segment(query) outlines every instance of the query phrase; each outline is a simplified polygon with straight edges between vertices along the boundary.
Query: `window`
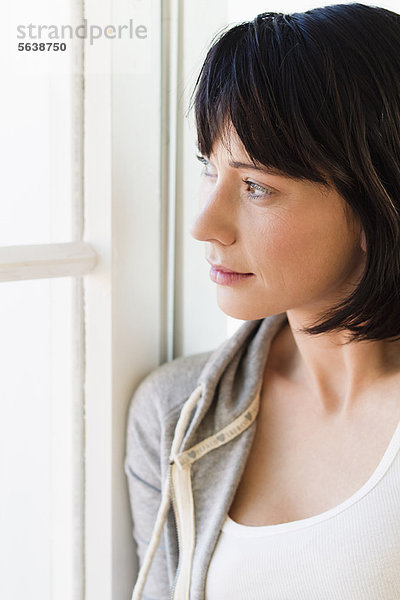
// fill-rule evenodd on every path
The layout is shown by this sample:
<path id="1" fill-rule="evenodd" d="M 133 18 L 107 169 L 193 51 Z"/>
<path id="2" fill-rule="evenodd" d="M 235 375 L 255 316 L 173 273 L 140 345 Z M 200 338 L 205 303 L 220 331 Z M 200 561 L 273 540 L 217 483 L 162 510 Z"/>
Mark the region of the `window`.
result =
<path id="1" fill-rule="evenodd" d="M 188 230 L 197 208 L 199 165 L 195 158 L 195 134 L 192 114 L 185 119 L 189 98 L 208 47 L 215 33 L 227 24 L 252 17 L 266 9 L 263 1 L 190 2 L 186 0 L 125 0 L 120 2 L 69 0 L 53 3 L 23 0 L 3 8 L 7 29 L 0 54 L 3 82 L 0 104 L 3 199 L 0 215 L 1 342 L 0 415 L 0 476 L 4 486 L 0 499 L 0 598 L 19 598 L 27 595 L 45 600 L 105 600 L 130 598 L 136 571 L 127 489 L 123 467 L 126 415 L 131 394 L 143 376 L 165 360 L 214 348 L 241 323 L 224 316 L 215 303 L 215 286 L 209 280 L 203 245 L 190 237 Z M 40 24 L 44 42 L 66 43 L 66 50 L 33 50 Z M 302 4 L 270 2 L 267 10 L 302 10 L 321 3 L 312 1 Z M 69 25 L 61 40 L 50 37 L 50 25 Z M 395 2 L 384 2 L 383 6 L 396 10 Z"/>
<path id="2" fill-rule="evenodd" d="M 23 44 L 32 44 L 41 41 L 28 37 L 28 24 L 65 22 L 68 16 L 80 20 L 79 3 L 60 2 L 50 8 L 47 2 L 39 1 L 33 6 L 25 1 L 3 8 L 8 18 L 6 39 L 8 46 L 0 55 L 3 83 L 0 99 L 1 138 L 0 146 L 3 181 L 3 198 L 0 221 L 0 275 L 2 283 L 0 297 L 1 328 L 0 429 L 0 476 L 3 483 L 0 504 L 1 535 L 0 550 L 0 597 L 19 598 L 27 595 L 45 599 L 84 598 L 84 466 L 83 341 L 82 274 L 89 272 L 96 260 L 96 253 L 81 241 L 83 117 L 82 71 L 73 76 L 73 65 L 78 64 L 83 52 L 82 40 L 73 40 L 68 52 L 51 55 L 41 51 L 18 50 L 18 26 L 24 33 Z"/>

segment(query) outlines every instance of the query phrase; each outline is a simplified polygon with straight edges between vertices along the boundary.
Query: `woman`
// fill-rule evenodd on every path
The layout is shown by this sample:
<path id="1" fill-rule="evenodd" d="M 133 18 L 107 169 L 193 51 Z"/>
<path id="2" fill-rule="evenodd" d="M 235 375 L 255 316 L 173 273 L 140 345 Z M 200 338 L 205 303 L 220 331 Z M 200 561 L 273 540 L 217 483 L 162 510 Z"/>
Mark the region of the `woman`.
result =
<path id="1" fill-rule="evenodd" d="M 128 479 L 134 527 L 141 569 L 132 598 L 211 600 L 333 600 L 400 599 L 400 400 L 400 16 L 386 10 L 357 4 L 331 6 L 291 15 L 264 13 L 221 34 L 209 50 L 197 83 L 194 100 L 202 174 L 200 211 L 190 233 L 204 243 L 219 303 L 223 312 L 247 322 L 214 352 L 176 359 L 147 376 L 134 395 L 129 413 L 125 469 Z"/>

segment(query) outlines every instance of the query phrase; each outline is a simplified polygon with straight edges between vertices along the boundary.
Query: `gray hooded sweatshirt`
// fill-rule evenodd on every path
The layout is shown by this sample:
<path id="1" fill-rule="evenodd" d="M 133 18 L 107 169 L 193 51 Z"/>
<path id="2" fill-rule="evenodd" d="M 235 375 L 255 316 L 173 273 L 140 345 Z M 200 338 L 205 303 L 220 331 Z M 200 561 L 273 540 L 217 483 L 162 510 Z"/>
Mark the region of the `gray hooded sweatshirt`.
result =
<path id="1" fill-rule="evenodd" d="M 214 351 L 176 359 L 159 367 L 143 380 L 132 397 L 128 415 L 125 472 L 127 477 L 133 522 L 133 536 L 137 546 L 140 570 L 131 600 L 204 600 L 207 571 L 224 520 L 228 512 L 244 470 L 254 436 L 264 370 L 271 342 L 276 333 L 287 321 L 286 312 L 259 320 L 246 321 L 234 334 Z"/>

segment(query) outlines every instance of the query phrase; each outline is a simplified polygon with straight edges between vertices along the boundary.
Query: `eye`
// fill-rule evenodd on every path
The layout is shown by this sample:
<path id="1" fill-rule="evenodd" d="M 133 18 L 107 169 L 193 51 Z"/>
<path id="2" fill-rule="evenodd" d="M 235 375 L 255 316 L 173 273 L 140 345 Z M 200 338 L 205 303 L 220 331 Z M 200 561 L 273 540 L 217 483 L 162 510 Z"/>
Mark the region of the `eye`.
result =
<path id="1" fill-rule="evenodd" d="M 208 160 L 202 155 L 200 154 L 196 154 L 196 158 L 202 163 L 204 164 L 208 164 Z"/>
<path id="2" fill-rule="evenodd" d="M 243 179 L 242 181 L 245 183 L 248 189 L 247 191 L 247 195 L 250 199 L 261 200 L 273 195 L 274 192 L 272 190 L 250 180 Z"/>
<path id="3" fill-rule="evenodd" d="M 212 177 L 213 175 L 207 171 L 207 167 L 209 166 L 209 162 L 204 156 L 200 154 L 196 154 L 196 157 L 204 166 L 202 173 L 202 175 L 206 175 L 207 176 Z"/>

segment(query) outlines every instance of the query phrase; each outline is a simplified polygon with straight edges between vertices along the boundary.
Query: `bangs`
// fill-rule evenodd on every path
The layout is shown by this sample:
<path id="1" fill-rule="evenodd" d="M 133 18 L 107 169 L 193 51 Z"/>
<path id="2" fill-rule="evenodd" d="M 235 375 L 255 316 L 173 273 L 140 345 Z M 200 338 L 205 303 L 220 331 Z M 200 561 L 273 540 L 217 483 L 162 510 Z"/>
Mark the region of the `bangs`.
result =
<path id="1" fill-rule="evenodd" d="M 323 174 L 332 170 L 331 161 L 322 153 L 323 143 L 318 137 L 324 129 L 315 124 L 315 115 L 321 110 L 324 100 L 320 80 L 304 59 L 304 40 L 288 14 L 263 13 L 250 22 L 241 24 L 226 32 L 212 46 L 207 55 L 195 87 L 195 116 L 199 151 L 205 156 L 209 156 L 217 139 L 229 150 L 229 139 L 232 126 L 236 131 L 251 161 L 282 172 L 291 177 L 327 184 Z"/>

